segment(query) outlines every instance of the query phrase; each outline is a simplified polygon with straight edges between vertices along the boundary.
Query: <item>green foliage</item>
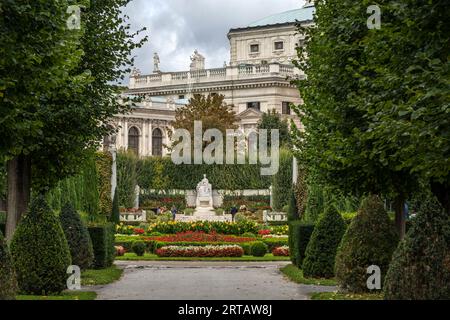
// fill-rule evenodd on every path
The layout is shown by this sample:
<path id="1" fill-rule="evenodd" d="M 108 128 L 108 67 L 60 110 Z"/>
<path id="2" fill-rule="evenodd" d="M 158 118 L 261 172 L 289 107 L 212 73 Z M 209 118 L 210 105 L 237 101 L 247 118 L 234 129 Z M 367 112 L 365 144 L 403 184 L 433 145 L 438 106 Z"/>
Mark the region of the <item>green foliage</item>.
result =
<path id="1" fill-rule="evenodd" d="M 259 241 L 255 241 L 251 246 L 251 254 L 256 257 L 261 257 L 265 256 L 268 251 L 268 247 L 267 246 L 264 242 Z"/>
<path id="2" fill-rule="evenodd" d="M 132 251 L 138 256 L 142 256 L 145 254 L 146 246 L 145 242 L 143 241 L 134 241 L 132 245 Z"/>
<path id="3" fill-rule="evenodd" d="M 255 234 L 250 232 L 245 232 L 247 233 L 244 233 L 240 236 L 244 237 L 251 238 L 256 238 L 256 235 Z"/>
<path id="4" fill-rule="evenodd" d="M 337 253 L 336 258 L 336 276 L 341 288 L 346 291 L 357 293 L 362 293 L 368 291 L 366 282 L 368 277 L 367 268 L 372 265 L 380 266 L 381 272 L 381 276 L 383 281 L 385 276 L 394 251 L 398 243 L 398 237 L 393 222 L 389 218 L 382 201 L 376 196 L 368 196 L 362 203 L 357 215 L 353 219 L 344 236 Z"/>
<path id="5" fill-rule="evenodd" d="M 302 221 L 293 221 L 289 223 L 289 242 L 290 254 L 291 262 L 295 265 L 300 268 L 302 264 L 305 257 L 305 252 L 310 239 L 315 227 L 315 224 Z"/>
<path id="6" fill-rule="evenodd" d="M 99 213 L 105 216 L 110 217 L 112 210 L 111 188 L 112 165 L 113 161 L 112 156 L 109 152 L 97 152 L 96 155 L 96 170 L 98 179 L 97 184 L 99 199 Z"/>
<path id="7" fill-rule="evenodd" d="M 114 242 L 115 226 L 111 223 L 107 223 L 105 224 L 98 224 L 89 226 L 88 229 L 91 238 L 94 251 L 94 267 L 97 269 L 107 268 L 111 266 L 114 260 L 115 253 Z"/>
<path id="8" fill-rule="evenodd" d="M 440 183 L 442 188 L 436 188 L 448 197 L 449 190 L 450 148 L 448 143 L 450 136 L 448 81 L 450 77 L 449 54 L 450 27 L 447 22 L 450 8 L 445 3 L 438 1 L 414 1 L 406 6 L 400 1 L 385 1 L 379 4 L 383 14 L 381 30 L 370 30 L 366 27 L 368 1 L 333 0 L 316 2 L 315 27 L 299 30 L 306 32 L 307 46 L 298 50 L 299 60 L 296 65 L 307 74 L 306 79 L 298 81 L 298 86 L 305 103 L 295 108 L 305 126 L 305 132 L 297 142 L 302 160 L 320 184 L 330 185 L 354 194 L 372 193 L 385 194 L 406 198 L 417 185 L 418 179 Z"/>
<path id="9" fill-rule="evenodd" d="M 0 300 L 15 300 L 18 289 L 14 268 L 9 250 L 6 242 L 1 231 L 0 232 Z"/>
<path id="10" fill-rule="evenodd" d="M 116 188 L 114 195 L 112 206 L 111 221 L 116 224 L 116 225 L 120 223 L 120 217 L 119 200 L 118 189 Z"/>
<path id="11" fill-rule="evenodd" d="M 294 187 L 294 194 L 295 194 L 298 217 L 301 219 L 305 218 L 307 204 L 308 198 L 308 187 L 306 181 L 306 174 L 305 170 L 300 169 L 299 171 L 298 169 L 298 176 L 297 181 Z"/>
<path id="12" fill-rule="evenodd" d="M 297 202 L 295 196 L 294 190 L 293 190 L 291 190 L 290 195 L 290 199 L 287 212 L 288 216 L 288 221 L 290 221 L 297 220 L 299 217 L 299 212 L 297 206 Z M 294 186 L 293 186 L 293 189 L 296 187 Z"/>
<path id="13" fill-rule="evenodd" d="M 165 190 L 190 190 L 195 189 L 200 179 L 206 174 L 209 180 L 217 189 L 228 190 L 257 189 L 268 189 L 271 182 L 270 176 L 261 176 L 260 171 L 261 166 L 248 164 L 240 165 L 209 165 L 205 164 L 199 165 L 187 165 L 183 164 L 177 165 L 173 163 L 170 157 L 149 157 L 137 160 L 131 156 L 128 157 L 120 152 L 117 159 L 118 173 L 118 185 L 121 191 L 123 189 L 132 190 L 128 187 L 132 181 L 137 180 L 138 185 L 144 190 L 156 189 Z M 137 168 L 132 162 L 137 161 Z M 120 205 L 125 205 L 122 201 Z"/>
<path id="14" fill-rule="evenodd" d="M 29 210 L 21 220 L 14 234 L 11 244 L 11 251 L 20 291 L 24 293 L 41 295 L 59 293 L 66 288 L 67 268 L 71 263 L 70 251 L 65 236 L 58 219 L 48 206 L 43 196 L 38 196 L 33 199 Z"/>
<path id="15" fill-rule="evenodd" d="M 384 291 L 385 299 L 406 300 L 425 300 L 450 299 L 450 219 L 443 209 L 435 199 L 428 199 L 422 203 L 419 212 L 406 236 L 395 251 L 384 283 Z"/>
<path id="16" fill-rule="evenodd" d="M 72 259 L 72 264 L 78 266 L 83 270 L 87 269 L 92 265 L 94 258 L 93 247 L 87 228 L 83 223 L 79 215 L 70 203 L 68 203 L 61 209 L 60 219 L 61 225 L 65 234 L 69 247 Z"/>
<path id="17" fill-rule="evenodd" d="M 91 215 L 95 215 L 99 213 L 99 201 L 98 174 L 95 160 L 93 157 L 88 159 L 83 169 L 83 176 L 82 199 L 83 199 L 82 206 L 82 210 L 91 214 Z"/>
<path id="18" fill-rule="evenodd" d="M 289 129 L 289 125 L 287 120 L 282 120 L 281 115 L 274 109 L 264 113 L 263 113 L 261 118 L 258 123 L 257 128 L 258 130 L 263 129 L 267 129 L 270 135 L 270 130 L 278 129 L 279 131 L 280 146 L 288 148 L 292 147 L 291 146 L 291 141 Z M 268 144 L 271 145 L 271 141 L 269 139 Z"/>
<path id="19" fill-rule="evenodd" d="M 305 256 L 302 266 L 305 277 L 324 278 L 330 278 L 334 277 L 335 258 L 338 247 L 346 228 L 346 226 L 341 216 L 334 207 L 329 206 L 320 217 L 306 249 Z"/>
<path id="20" fill-rule="evenodd" d="M 273 208 L 275 210 L 282 210 L 283 207 L 289 204 L 290 195 L 290 191 L 292 187 L 292 170 L 293 156 L 289 149 L 280 148 L 279 169 L 278 173 L 272 176 L 272 186 Z"/>
<path id="21" fill-rule="evenodd" d="M 117 190 L 119 197 L 119 206 L 123 206 L 127 208 L 131 208 L 134 206 L 135 194 L 135 190 L 137 183 L 137 176 L 138 178 L 137 168 L 138 158 L 133 152 L 129 151 L 127 152 L 118 152 L 116 161 L 117 161 Z"/>

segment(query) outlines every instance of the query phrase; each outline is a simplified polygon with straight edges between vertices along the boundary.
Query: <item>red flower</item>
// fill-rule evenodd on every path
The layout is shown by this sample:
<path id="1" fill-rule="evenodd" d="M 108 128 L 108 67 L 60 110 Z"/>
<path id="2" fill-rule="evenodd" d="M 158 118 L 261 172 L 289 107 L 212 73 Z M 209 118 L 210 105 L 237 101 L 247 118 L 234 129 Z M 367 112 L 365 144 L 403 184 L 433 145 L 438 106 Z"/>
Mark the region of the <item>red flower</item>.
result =
<path id="1" fill-rule="evenodd" d="M 267 230 L 259 230 L 258 233 L 260 235 L 268 235 L 272 232 L 271 231 L 266 229 Z"/>
<path id="2" fill-rule="evenodd" d="M 134 231 L 134 234 L 141 235 L 145 233 L 145 230 L 141 228 L 136 228 L 132 231 Z"/>

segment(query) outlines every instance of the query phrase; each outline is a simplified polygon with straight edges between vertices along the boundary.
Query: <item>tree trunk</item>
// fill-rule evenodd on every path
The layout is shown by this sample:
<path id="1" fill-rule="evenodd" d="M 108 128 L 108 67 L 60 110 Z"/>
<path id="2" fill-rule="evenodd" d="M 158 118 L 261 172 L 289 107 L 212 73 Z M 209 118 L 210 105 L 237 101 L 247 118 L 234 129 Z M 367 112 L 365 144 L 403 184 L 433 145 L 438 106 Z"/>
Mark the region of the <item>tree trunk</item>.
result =
<path id="1" fill-rule="evenodd" d="M 405 235 L 406 231 L 406 220 L 404 206 L 404 202 L 403 198 L 397 198 L 394 205 L 395 207 L 395 224 L 401 240 L 402 239 L 403 239 Z"/>
<path id="2" fill-rule="evenodd" d="M 431 186 L 432 193 L 436 196 L 438 200 L 445 210 L 446 214 L 450 214 L 450 187 L 448 184 L 440 183 L 432 183 Z"/>
<path id="3" fill-rule="evenodd" d="M 9 242 L 12 238 L 17 225 L 19 223 L 21 216 L 26 212 L 30 200 L 31 184 L 31 160 L 29 156 L 19 155 L 8 161 L 7 166 L 8 189 L 7 202 L 7 213 L 6 234 L 6 238 Z"/>

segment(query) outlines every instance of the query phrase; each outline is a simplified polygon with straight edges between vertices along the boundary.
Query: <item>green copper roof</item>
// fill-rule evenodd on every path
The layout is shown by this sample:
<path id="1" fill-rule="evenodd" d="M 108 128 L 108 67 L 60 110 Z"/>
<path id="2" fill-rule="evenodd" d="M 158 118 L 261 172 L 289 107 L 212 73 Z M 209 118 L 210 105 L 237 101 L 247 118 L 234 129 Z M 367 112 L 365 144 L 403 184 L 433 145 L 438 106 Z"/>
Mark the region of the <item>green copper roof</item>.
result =
<path id="1" fill-rule="evenodd" d="M 270 16 L 259 20 L 254 22 L 249 25 L 249 27 L 254 27 L 270 25 L 289 23 L 293 23 L 297 21 L 304 21 L 313 20 L 313 15 L 315 11 L 314 6 L 307 6 L 302 8 L 288 11 Z"/>

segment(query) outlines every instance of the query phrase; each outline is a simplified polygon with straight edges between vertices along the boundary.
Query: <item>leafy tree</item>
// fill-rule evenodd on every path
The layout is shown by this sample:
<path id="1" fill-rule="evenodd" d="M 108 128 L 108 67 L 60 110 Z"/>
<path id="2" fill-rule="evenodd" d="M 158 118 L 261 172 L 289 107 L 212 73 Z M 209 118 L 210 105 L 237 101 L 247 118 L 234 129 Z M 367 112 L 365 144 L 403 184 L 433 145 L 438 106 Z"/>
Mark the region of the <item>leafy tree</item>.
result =
<path id="1" fill-rule="evenodd" d="M 279 164 L 279 169 L 277 173 L 272 176 L 272 188 L 273 204 L 274 210 L 282 210 L 284 206 L 289 204 L 290 197 L 290 193 L 292 189 L 292 171 L 293 156 L 291 151 L 285 148 L 280 149 Z"/>
<path id="2" fill-rule="evenodd" d="M 118 194 L 119 202 L 119 206 L 123 206 L 127 208 L 132 208 L 134 205 L 135 195 L 135 191 L 137 183 L 137 164 L 138 160 L 134 152 L 130 151 L 120 152 L 117 155 L 117 186 L 116 193 Z"/>
<path id="3" fill-rule="evenodd" d="M 298 176 L 297 181 L 294 187 L 294 191 L 296 200 L 296 205 L 299 219 L 300 218 L 301 219 L 305 218 L 306 206 L 308 199 L 308 194 L 306 180 L 306 173 L 304 170 L 300 169 L 298 172 Z"/>
<path id="4" fill-rule="evenodd" d="M 87 228 L 83 223 L 78 213 L 70 203 L 66 203 L 61 211 L 60 218 L 61 225 L 68 243 L 72 259 L 72 264 L 78 266 L 82 269 L 87 269 L 92 265 L 94 258 L 92 243 Z"/>
<path id="5" fill-rule="evenodd" d="M 300 155 L 318 184 L 329 185 L 358 196 L 365 193 L 383 194 L 395 198 L 395 204 L 397 225 L 403 235 L 404 229 L 403 204 L 417 184 L 420 178 L 434 184 L 439 183 L 443 201 L 448 197 L 449 149 L 448 97 L 446 86 L 449 78 L 448 55 L 449 26 L 445 23 L 449 8 L 442 1 L 432 2 L 417 0 L 406 6 L 400 1 L 381 2 L 380 6 L 383 13 L 381 30 L 369 30 L 366 26 L 368 1 L 316 1 L 315 27 L 300 30 L 306 33 L 307 47 L 298 49 L 299 59 L 296 65 L 307 73 L 307 79 L 298 81 L 299 89 L 306 104 L 295 107 L 296 112 L 301 115 L 306 131 L 296 143 L 301 151 Z"/>
<path id="6" fill-rule="evenodd" d="M 372 195 L 363 200 L 357 215 L 352 221 L 343 238 L 338 250 L 336 257 L 336 277 L 342 290 L 359 293 L 368 291 L 366 280 L 368 279 L 367 268 L 373 265 L 380 267 L 382 280 L 384 280 L 393 253 L 398 243 L 398 235 L 393 224 L 384 208 L 383 202 L 376 196 Z"/>
<path id="7" fill-rule="evenodd" d="M 20 291 L 27 294 L 44 295 L 55 293 L 59 293 L 66 288 L 67 270 L 68 266 L 71 265 L 71 257 L 68 244 L 58 218 L 56 216 L 48 206 L 43 196 L 38 196 L 32 200 L 29 211 L 23 217 L 15 233 L 11 243 L 11 251 Z"/>
<path id="8" fill-rule="evenodd" d="M 272 130 L 279 129 L 280 145 L 281 146 L 291 147 L 291 142 L 289 126 L 287 120 L 282 120 L 281 115 L 273 109 L 268 111 L 267 113 L 263 113 L 261 119 L 259 120 L 257 128 L 262 129 Z M 270 145 L 270 140 L 269 143 Z"/>
<path id="9" fill-rule="evenodd" d="M 132 41 L 137 33 L 130 33 L 130 28 L 120 11 L 130 0 L 113 0 L 93 1 L 90 7 L 87 1 L 38 1 L 26 0 L 21 2 L 13 1 L 3 2 L 0 9 L 0 40 L 2 44 L 0 51 L 0 98 L 0 117 L 5 120 L 0 128 L 0 134 L 4 137 L 0 146 L 0 154 L 8 159 L 8 212 L 7 235 L 10 239 L 17 223 L 28 205 L 31 185 L 38 192 L 45 192 L 58 181 L 80 171 L 87 156 L 86 149 L 95 149 L 104 136 L 113 132 L 109 122 L 112 116 L 127 110 L 128 104 L 119 104 L 116 97 L 119 90 L 114 81 L 123 79 L 133 61 L 130 55 L 132 50 L 142 45 L 146 38 L 136 43 Z M 66 12 L 70 4 L 80 4 L 87 7 L 81 16 L 81 30 L 67 30 L 68 16 Z"/>
<path id="10" fill-rule="evenodd" d="M 212 95 L 210 94 L 206 96 L 198 94 L 194 94 L 193 98 L 189 99 L 189 104 L 176 110 L 175 115 L 175 119 L 171 124 L 174 129 L 187 129 L 193 138 L 194 136 L 194 121 L 202 121 L 202 134 L 209 129 L 219 129 L 225 137 L 226 129 L 237 129 L 236 123 L 237 121 L 236 114 L 233 110 L 233 106 L 226 105 L 224 102 L 225 97 L 222 95 Z"/>
<path id="11" fill-rule="evenodd" d="M 334 207 L 328 206 L 325 211 L 320 217 L 318 222 L 313 232 L 305 253 L 305 258 L 303 262 L 303 272 L 306 277 L 325 278 L 330 278 L 334 276 L 335 258 L 338 247 L 346 228 L 345 223 L 341 216 Z"/>
<path id="12" fill-rule="evenodd" d="M 437 201 L 431 198 L 423 202 L 419 210 L 419 212 L 405 238 L 400 244 L 394 253 L 384 284 L 384 293 L 385 299 L 404 300 L 423 300 L 450 299 L 450 221 L 449 217 Z"/>

